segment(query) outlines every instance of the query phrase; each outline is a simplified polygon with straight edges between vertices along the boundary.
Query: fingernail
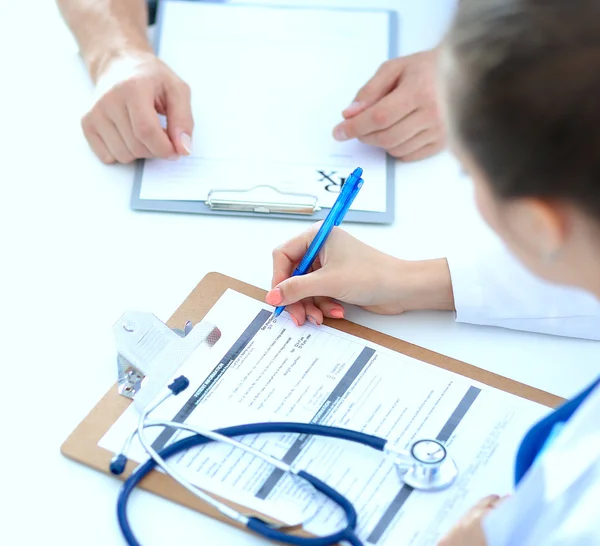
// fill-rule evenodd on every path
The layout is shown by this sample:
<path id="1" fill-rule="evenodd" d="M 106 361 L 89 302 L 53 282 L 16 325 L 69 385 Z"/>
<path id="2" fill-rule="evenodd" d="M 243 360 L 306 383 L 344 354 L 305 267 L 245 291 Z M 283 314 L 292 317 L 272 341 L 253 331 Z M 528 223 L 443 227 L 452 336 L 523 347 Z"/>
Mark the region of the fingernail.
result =
<path id="1" fill-rule="evenodd" d="M 358 101 L 354 101 L 342 112 L 347 113 L 360 110 L 362 106 L 362 103 Z"/>
<path id="2" fill-rule="evenodd" d="M 299 326 L 299 321 L 292 315 L 290 315 L 293 321 L 296 326 Z"/>
<path id="3" fill-rule="evenodd" d="M 330 313 L 332 317 L 336 318 L 340 318 L 340 319 L 344 317 L 344 311 L 341 309 L 332 309 Z"/>
<path id="4" fill-rule="evenodd" d="M 276 306 L 280 305 L 283 300 L 283 297 L 280 289 L 279 288 L 275 288 L 268 293 L 266 297 L 266 300 L 268 304 Z"/>
<path id="5" fill-rule="evenodd" d="M 344 141 L 348 140 L 348 138 L 346 134 L 343 129 L 344 128 L 338 127 L 337 126 L 334 130 L 334 138 L 338 141 Z"/>
<path id="6" fill-rule="evenodd" d="M 192 140 L 190 136 L 186 133 L 182 133 L 180 138 L 182 144 L 186 151 L 190 154 L 192 153 Z"/>
<path id="7" fill-rule="evenodd" d="M 177 161 L 179 159 L 179 155 L 175 155 L 177 154 L 173 155 L 172 155 L 167 158 L 170 161 Z"/>
<path id="8" fill-rule="evenodd" d="M 307 315 L 307 318 L 309 322 L 315 326 L 317 326 L 319 325 L 317 321 L 313 316 Z"/>

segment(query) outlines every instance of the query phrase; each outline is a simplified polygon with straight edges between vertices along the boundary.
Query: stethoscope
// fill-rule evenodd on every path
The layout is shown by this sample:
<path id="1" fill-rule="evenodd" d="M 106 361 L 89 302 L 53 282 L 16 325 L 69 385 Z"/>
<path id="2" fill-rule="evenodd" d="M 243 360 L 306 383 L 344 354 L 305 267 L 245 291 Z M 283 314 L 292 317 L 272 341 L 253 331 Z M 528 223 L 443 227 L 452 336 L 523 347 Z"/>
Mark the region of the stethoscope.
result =
<path id="1" fill-rule="evenodd" d="M 438 491 L 449 487 L 456 479 L 459 471 L 443 443 L 434 439 L 423 439 L 415 441 L 409 450 L 400 450 L 383 438 L 347 429 L 314 424 L 290 422 L 272 422 L 249 424 L 211 430 L 172 421 L 148 420 L 148 415 L 169 398 L 180 393 L 190 385 L 188 379 L 181 375 L 168 386 L 169 392 L 141 412 L 137 428 L 127 439 L 120 453 L 114 456 L 110 464 L 110 471 L 116 475 L 123 474 L 127 461 L 126 454 L 136 434 L 149 459 L 138 466 L 124 483 L 117 502 L 117 515 L 120 528 L 128 546 L 139 546 L 128 519 L 127 508 L 130 495 L 143 478 L 157 466 L 186 489 L 216 509 L 225 516 L 270 540 L 301 546 L 332 546 L 344 540 L 354 546 L 364 546 L 356 534 L 357 514 L 352 504 L 347 498 L 315 476 L 233 439 L 242 435 L 269 433 L 293 433 L 334 438 L 362 444 L 394 457 L 401 482 L 415 489 L 425 491 Z M 308 487 L 313 495 L 320 493 L 335 503 L 345 513 L 346 527 L 326 536 L 311 538 L 292 535 L 290 531 L 300 529 L 317 515 L 317 511 L 297 525 L 278 524 L 245 514 L 214 498 L 193 485 L 165 461 L 171 457 L 190 448 L 211 442 L 222 442 L 241 449 L 255 456 L 288 474 Z M 145 436 L 145 429 L 164 426 L 194 434 L 177 441 L 157 452 Z"/>

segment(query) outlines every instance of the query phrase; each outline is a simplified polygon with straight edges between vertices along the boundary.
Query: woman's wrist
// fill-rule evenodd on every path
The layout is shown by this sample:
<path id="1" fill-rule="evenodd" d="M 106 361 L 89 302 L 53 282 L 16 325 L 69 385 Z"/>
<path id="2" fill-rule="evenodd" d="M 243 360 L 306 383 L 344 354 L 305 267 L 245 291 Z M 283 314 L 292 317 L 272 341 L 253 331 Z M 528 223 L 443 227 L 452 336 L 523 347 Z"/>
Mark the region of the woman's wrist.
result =
<path id="1" fill-rule="evenodd" d="M 428 260 L 414 261 L 396 260 L 394 275 L 394 281 L 396 288 L 396 298 L 405 311 L 416 310 L 440 310 L 455 311 L 454 297 L 450 272 L 446 258 Z"/>

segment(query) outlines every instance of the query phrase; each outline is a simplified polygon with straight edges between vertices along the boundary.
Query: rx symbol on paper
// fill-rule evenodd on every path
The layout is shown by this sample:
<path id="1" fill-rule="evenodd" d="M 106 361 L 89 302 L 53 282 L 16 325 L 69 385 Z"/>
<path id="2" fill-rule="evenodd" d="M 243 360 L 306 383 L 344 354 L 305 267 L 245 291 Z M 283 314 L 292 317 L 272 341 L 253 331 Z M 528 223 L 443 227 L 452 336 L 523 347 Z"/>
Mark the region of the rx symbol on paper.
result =
<path id="1" fill-rule="evenodd" d="M 332 193 L 339 193 L 341 190 L 346 180 L 346 177 L 342 177 L 337 175 L 337 171 L 332 171 L 327 173 L 323 170 L 318 170 L 317 172 L 320 177 L 317 181 L 325 184 L 325 190 Z"/>

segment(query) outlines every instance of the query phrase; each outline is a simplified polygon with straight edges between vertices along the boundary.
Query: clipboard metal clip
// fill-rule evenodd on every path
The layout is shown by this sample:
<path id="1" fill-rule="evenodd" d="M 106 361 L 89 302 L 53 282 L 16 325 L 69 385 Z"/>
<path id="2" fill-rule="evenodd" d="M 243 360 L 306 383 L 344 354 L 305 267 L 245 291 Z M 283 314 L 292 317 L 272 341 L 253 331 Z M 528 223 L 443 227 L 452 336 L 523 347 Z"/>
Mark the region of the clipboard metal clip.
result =
<path id="1" fill-rule="evenodd" d="M 250 189 L 226 190 L 210 190 L 205 203 L 213 210 L 242 212 L 291 214 L 310 215 L 321 210 L 316 196 L 307 194 L 291 193 L 283 192 L 270 185 L 259 185 Z"/>
<path id="2" fill-rule="evenodd" d="M 191 354 L 202 348 L 209 349 L 221 338 L 221 331 L 213 324 L 203 321 L 195 325 L 188 321 L 182 329 L 172 329 L 151 313 L 128 311 L 112 326 L 117 350 L 118 394 L 133 400 L 143 407 L 153 399 Z"/>

